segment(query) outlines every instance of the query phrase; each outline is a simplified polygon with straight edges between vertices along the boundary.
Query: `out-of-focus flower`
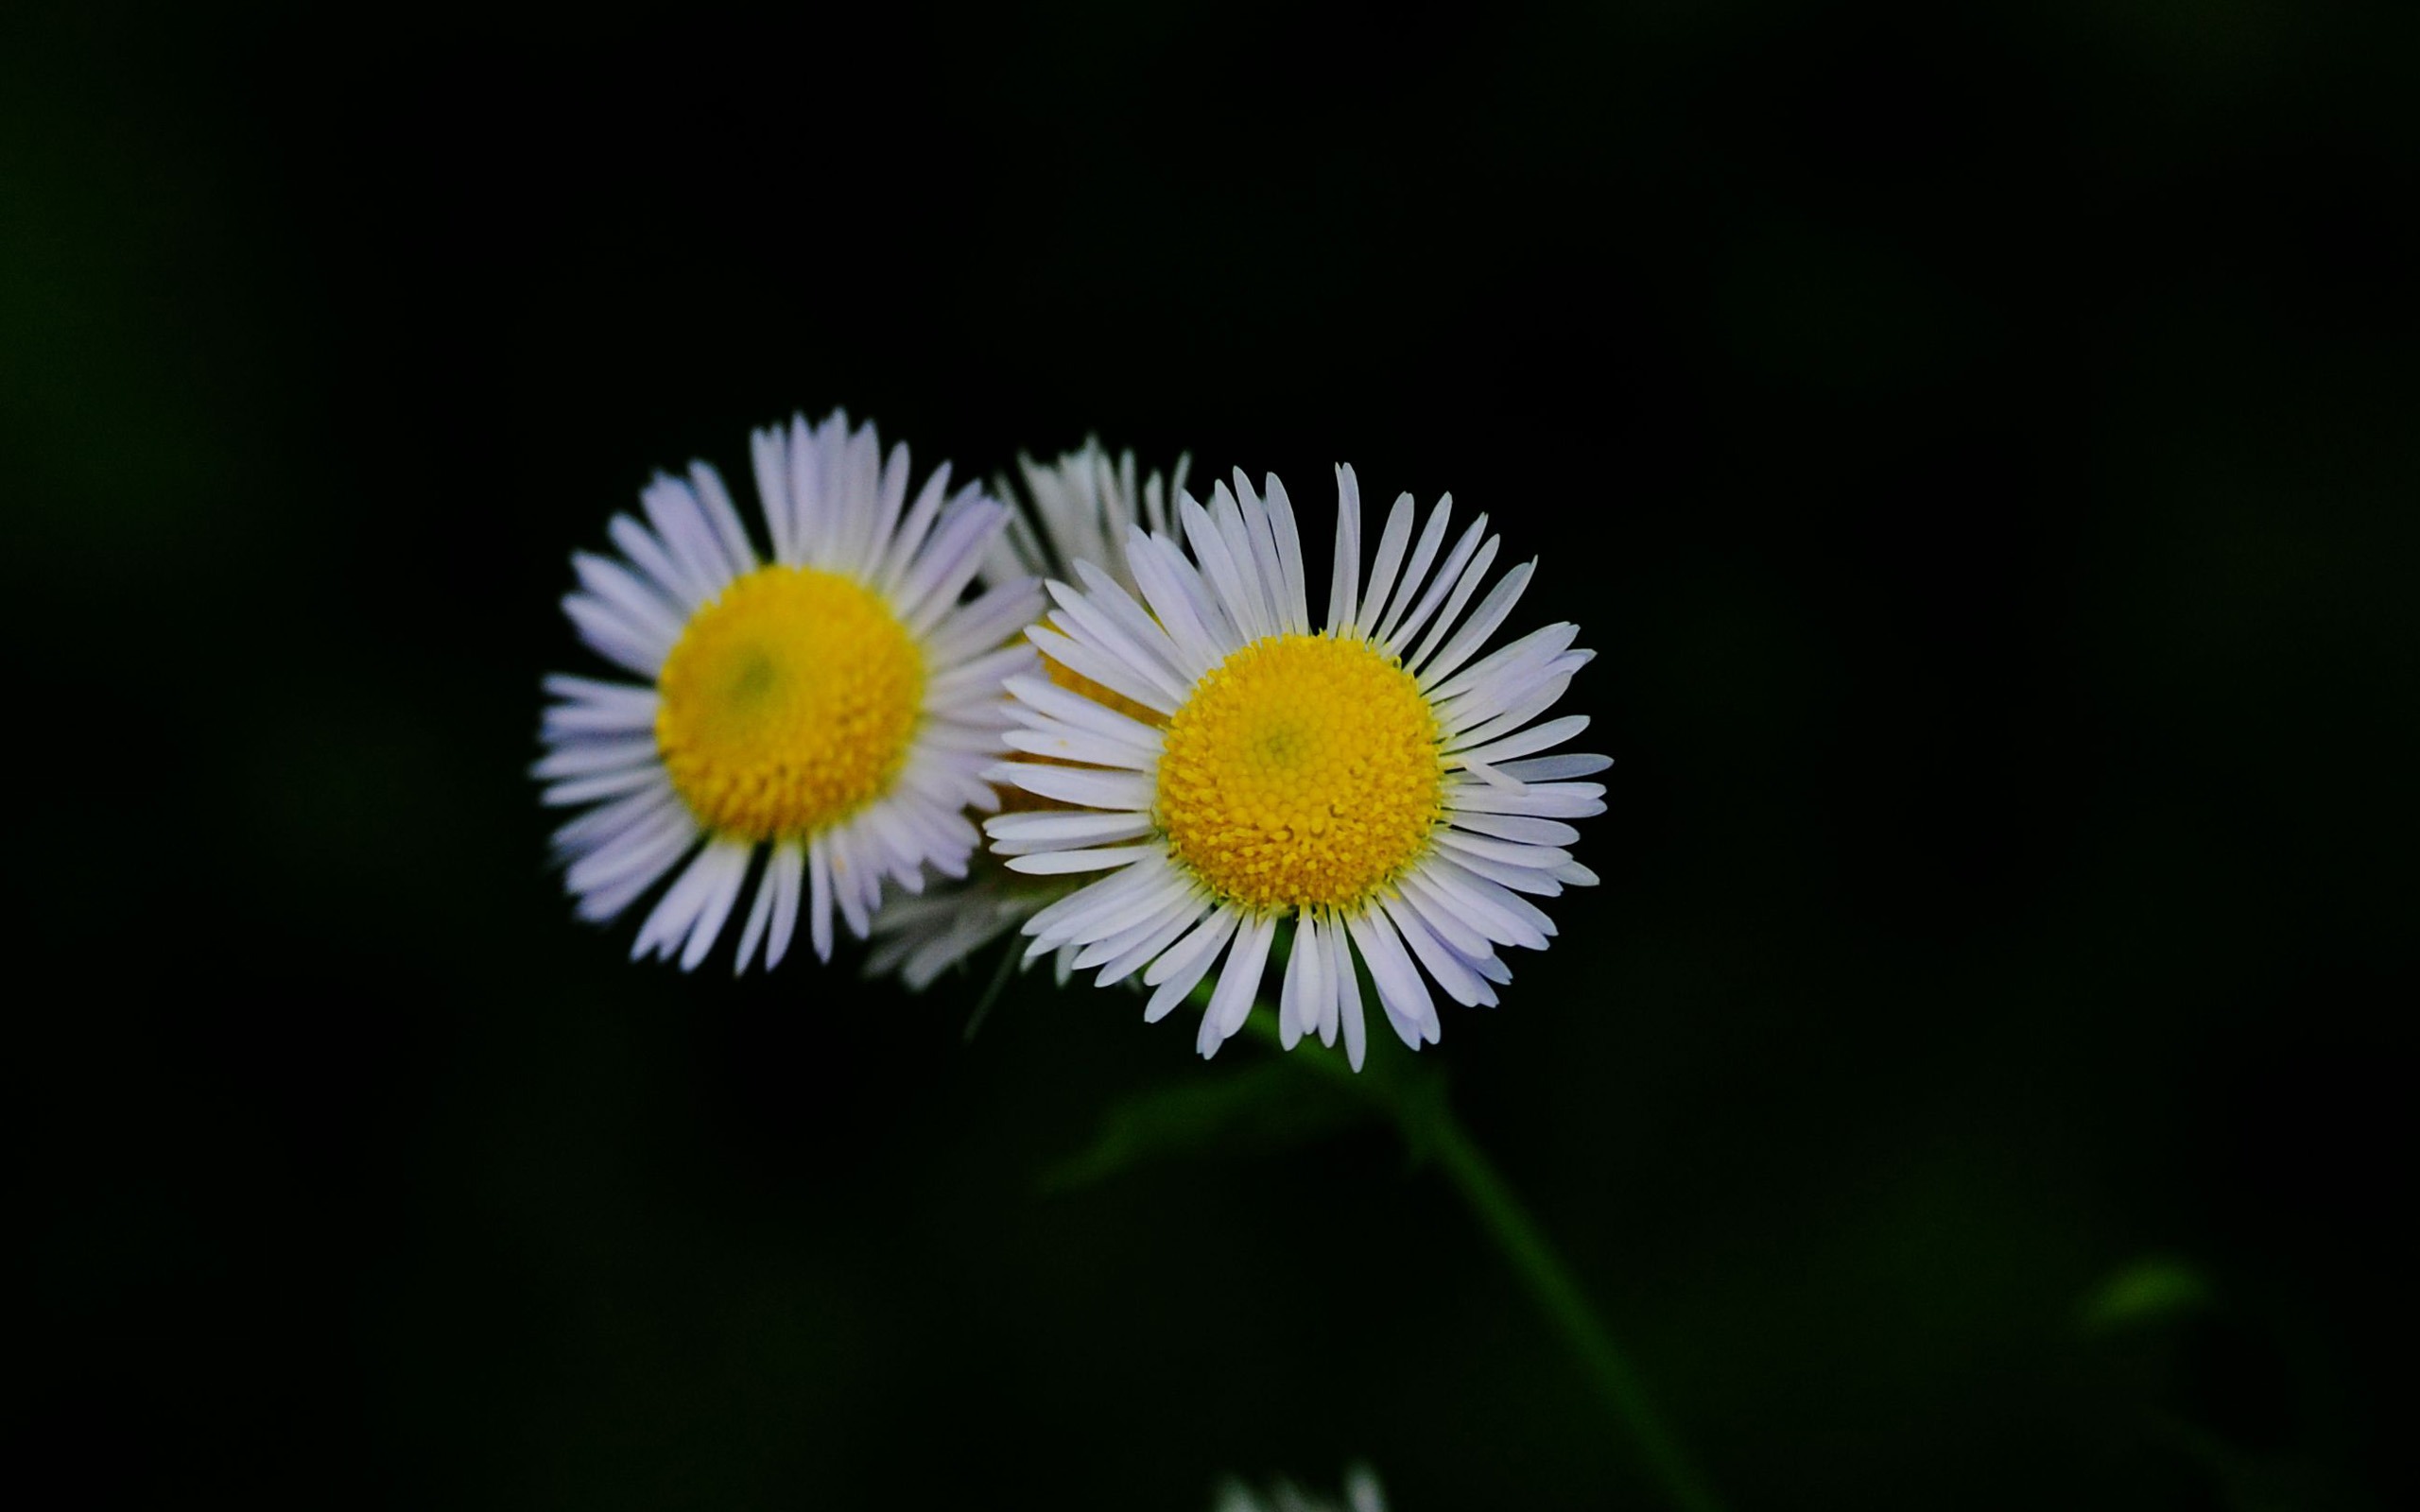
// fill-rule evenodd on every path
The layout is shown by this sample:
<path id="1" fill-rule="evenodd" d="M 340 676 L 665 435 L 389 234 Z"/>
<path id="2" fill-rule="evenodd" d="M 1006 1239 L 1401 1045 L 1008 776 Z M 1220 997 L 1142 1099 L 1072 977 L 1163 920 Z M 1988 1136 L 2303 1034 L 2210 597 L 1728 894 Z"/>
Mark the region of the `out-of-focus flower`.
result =
<path id="1" fill-rule="evenodd" d="M 1135 586 L 1126 565 L 1126 536 L 1139 524 L 1160 531 L 1167 527 L 1169 495 L 1183 487 L 1188 460 L 1180 456 L 1169 479 L 1156 472 L 1140 475 L 1132 451 L 1112 458 L 1095 438 L 1046 464 L 1019 457 L 1025 511 L 1015 513 L 990 548 L 979 581 L 1003 584 L 1041 576 L 1073 581 L 1082 569 L 1097 572 L 1131 590 Z M 868 973 L 897 971 L 908 987 L 921 990 L 941 973 L 1009 933 L 1035 912 L 1072 888 L 1065 879 L 1017 875 L 988 856 L 978 855 L 964 880 L 935 885 L 921 896 L 893 896 L 875 916 Z M 1100 697 L 1115 697 L 1046 661 L 1042 670 L 1053 680 Z M 1011 807 L 1038 808 L 1049 803 L 1011 788 L 1003 795 Z M 1063 981 L 1073 949 L 1063 953 L 1058 963 Z M 1019 491 L 1004 483 L 1003 494 Z"/>
<path id="2" fill-rule="evenodd" d="M 1075 948 L 1074 968 L 1098 967 L 1102 986 L 1142 972 L 1149 1022 L 1163 1018 L 1223 960 L 1196 1042 L 1206 1057 L 1245 1022 L 1284 925 L 1291 925 L 1278 1009 L 1282 1042 L 1341 1035 L 1357 1069 L 1365 1053 L 1357 954 L 1396 1033 L 1412 1047 L 1439 1039 L 1440 1023 L 1423 971 L 1458 1003 L 1492 1005 L 1510 975 L 1498 947 L 1544 949 L 1555 926 L 1530 899 L 1597 880 L 1566 849 L 1579 835 L 1565 820 L 1602 812 L 1600 784 L 1574 782 L 1610 765 L 1601 755 L 1542 755 L 1585 729 L 1584 715 L 1540 721 L 1593 653 L 1573 648 L 1577 626 L 1553 624 L 1481 657 L 1530 577 L 1534 561 L 1507 572 L 1463 617 L 1497 554 L 1483 515 L 1446 548 L 1451 496 L 1439 501 L 1417 534 L 1411 495 L 1397 499 L 1364 582 L 1357 480 L 1340 466 L 1338 533 L 1324 628 L 1313 631 L 1295 512 L 1273 475 L 1256 494 L 1241 472 L 1204 507 L 1182 495 L 1177 512 L 1190 554 L 1169 534 L 1131 533 L 1126 557 L 1141 595 L 1079 563 L 1082 586 L 1048 585 L 1058 609 L 1028 634 L 1048 662 L 1115 695 L 1116 705 L 1032 674 L 1010 679 L 1018 724 L 1008 743 L 1037 760 L 1005 762 L 990 775 L 1065 808 L 999 814 L 985 826 L 1011 869 L 1040 877 L 1111 871 L 1025 920 L 1036 950 Z"/>
<path id="3" fill-rule="evenodd" d="M 620 557 L 574 554 L 579 587 L 562 605 L 589 647 L 644 682 L 549 676 L 537 775 L 548 805 L 593 806 L 557 830 L 553 843 L 582 918 L 610 921 L 678 868 L 638 932 L 632 956 L 659 953 L 693 970 L 710 951 L 756 879 L 740 928 L 735 969 L 783 959 L 803 906 L 816 954 L 829 958 L 835 912 L 863 937 L 888 882 L 915 893 L 930 872 L 961 877 L 979 837 L 965 812 L 997 807 L 982 772 L 1002 750 L 1002 678 L 1035 665 L 1032 650 L 1011 640 L 1040 610 L 1031 578 L 1002 579 L 972 603 L 959 600 L 1008 523 L 1008 509 L 973 484 L 951 494 L 944 464 L 910 501 L 907 447 L 883 455 L 874 430 L 837 413 L 812 428 L 803 417 L 751 437 L 769 557 L 762 558 L 716 470 L 694 463 L 685 481 L 660 475 L 641 493 L 647 522 L 617 514 L 608 527 Z"/>
<path id="4" fill-rule="evenodd" d="M 1374 1473 L 1365 1466 L 1355 1466 L 1347 1471 L 1342 1503 L 1308 1495 L 1289 1482 L 1277 1481 L 1264 1492 L 1257 1492 L 1237 1481 L 1227 1481 L 1219 1489 L 1213 1512 L 1385 1512 L 1384 1497 Z"/>

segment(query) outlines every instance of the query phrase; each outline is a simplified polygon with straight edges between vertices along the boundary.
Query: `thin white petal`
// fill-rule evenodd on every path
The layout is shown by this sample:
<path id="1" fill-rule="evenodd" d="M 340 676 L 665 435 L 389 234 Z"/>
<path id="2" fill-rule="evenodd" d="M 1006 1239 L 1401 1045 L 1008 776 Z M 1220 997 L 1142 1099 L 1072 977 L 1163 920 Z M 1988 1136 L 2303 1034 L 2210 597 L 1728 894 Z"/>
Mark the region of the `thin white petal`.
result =
<path id="1" fill-rule="evenodd" d="M 743 974 L 753 957 L 769 922 L 776 893 L 769 853 L 767 865 L 759 874 L 735 954 L 734 975 Z"/>
<path id="2" fill-rule="evenodd" d="M 1453 1000 L 1466 1006 L 1477 1006 L 1493 997 L 1483 981 L 1443 941 L 1419 911 L 1398 897 L 1381 900 L 1380 907 L 1424 967 Z M 1488 954 L 1481 941 L 1480 954 Z"/>
<path id="3" fill-rule="evenodd" d="M 1415 507 L 1412 495 L 1407 491 L 1398 496 L 1383 529 L 1368 586 L 1353 623 L 1366 635 L 1371 632 L 1384 608 L 1404 558 L 1414 521 Z"/>
<path id="4" fill-rule="evenodd" d="M 1344 933 L 1339 933 L 1339 920 L 1331 919 L 1324 942 L 1334 972 L 1338 997 L 1337 1014 L 1344 1040 L 1349 1064 L 1357 1073 L 1363 1068 L 1366 1047 L 1366 1030 L 1360 988 L 1354 963 L 1354 953 Z"/>
<path id="5" fill-rule="evenodd" d="M 1410 665 L 1425 689 L 1433 689 L 1440 680 L 1448 678 L 1477 651 L 1511 613 L 1534 573 L 1536 562 L 1534 558 L 1512 568 L 1486 595 L 1462 627 L 1435 653 L 1433 661 Z"/>
<path id="6" fill-rule="evenodd" d="M 1577 829 L 1554 820 L 1522 816 L 1457 811 L 1452 822 L 1457 828 L 1503 839 L 1553 847 L 1565 847 L 1577 842 L 1581 834 Z"/>
<path id="7" fill-rule="evenodd" d="M 1306 569 L 1296 516 L 1285 490 L 1273 472 L 1264 476 L 1265 505 L 1283 575 L 1283 600 L 1281 607 L 1288 632 L 1307 635 L 1312 629 L 1307 608 Z"/>
<path id="8" fill-rule="evenodd" d="M 1009 858 L 1006 863 L 1010 869 L 1030 875 L 1056 875 L 1110 869 L 1130 865 L 1150 855 L 1161 853 L 1162 848 L 1157 843 L 1150 845 L 1039 852 Z"/>
<path id="9" fill-rule="evenodd" d="M 1003 686 L 1018 700 L 1058 720 L 1104 736 L 1142 751 L 1159 750 L 1163 738 L 1159 730 L 1106 705 L 1030 675 L 1010 678 Z"/>
<path id="10" fill-rule="evenodd" d="M 1028 640 L 1046 657 L 1076 673 L 1158 713 L 1172 715 L 1184 698 L 1168 695 L 1149 676 L 1120 659 L 1101 653 L 1046 627 L 1035 626 L 1026 631 Z"/>
<path id="11" fill-rule="evenodd" d="M 1350 465 L 1337 464 L 1336 471 L 1339 503 L 1326 628 L 1330 634 L 1341 633 L 1357 609 L 1359 572 L 1359 524 L 1360 504 L 1357 476 Z"/>
<path id="12" fill-rule="evenodd" d="M 1423 1042 L 1434 1042 L 1438 1037 L 1436 1012 L 1427 988 L 1392 925 L 1381 911 L 1368 910 L 1344 917 L 1344 922 L 1379 992 L 1380 1000 L 1392 1026 L 1409 1047 L 1417 1050 Z"/>
<path id="13" fill-rule="evenodd" d="M 1478 573 L 1484 573 L 1486 560 L 1492 559 L 1495 540 L 1483 537 L 1489 518 L 1482 512 L 1466 529 L 1409 617 L 1388 637 L 1389 647 L 1399 651 L 1427 622 L 1450 593 L 1452 597 L 1443 619 L 1421 643 L 1422 651 L 1442 633 L 1476 585 L 1477 575 L 1471 570 L 1478 556 Z M 1482 540 L 1486 549 L 1481 553 Z"/>
<path id="14" fill-rule="evenodd" d="M 1219 951 L 1243 919 L 1240 911 L 1222 905 L 1212 910 L 1191 933 L 1165 954 L 1144 973 L 1144 984 L 1157 988 L 1147 1004 L 1144 1016 L 1147 1022 L 1157 1022 L 1189 993 L 1208 971 Z"/>
<path id="15" fill-rule="evenodd" d="M 1586 729 L 1590 721 L 1588 715 L 1573 714 L 1547 721 L 1478 748 L 1456 753 L 1449 763 L 1492 763 L 1542 750 L 1577 736 Z"/>
<path id="16" fill-rule="evenodd" d="M 754 846 L 747 841 L 719 842 L 710 850 L 717 857 L 712 888 L 691 929 L 679 964 L 683 971 L 694 971 L 710 952 L 733 910 L 746 880 Z"/>
<path id="17" fill-rule="evenodd" d="M 1250 921 L 1239 931 L 1212 1000 L 1205 1012 L 1205 1019 L 1213 1025 L 1218 1041 L 1232 1037 L 1245 1022 L 1258 995 L 1277 925 L 1275 915 L 1265 915 Z"/>
<path id="18" fill-rule="evenodd" d="M 1054 766 L 1035 764 L 1004 763 L 988 769 L 985 775 L 994 782 L 1010 782 L 1038 796 L 1092 808 L 1148 814 L 1155 799 L 1155 784 L 1150 776 L 1138 773 Z"/>
<path id="19" fill-rule="evenodd" d="M 1504 764 L 1501 768 L 1508 775 L 1527 784 L 1589 776 L 1614 765 L 1612 758 L 1594 754 L 1557 754 Z"/>
<path id="20" fill-rule="evenodd" d="M 1392 648 L 1397 642 L 1398 629 L 1410 607 L 1426 586 L 1427 571 L 1434 562 L 1450 522 L 1451 496 L 1448 492 L 1435 505 L 1413 550 L 1392 601 L 1374 638 Z"/>

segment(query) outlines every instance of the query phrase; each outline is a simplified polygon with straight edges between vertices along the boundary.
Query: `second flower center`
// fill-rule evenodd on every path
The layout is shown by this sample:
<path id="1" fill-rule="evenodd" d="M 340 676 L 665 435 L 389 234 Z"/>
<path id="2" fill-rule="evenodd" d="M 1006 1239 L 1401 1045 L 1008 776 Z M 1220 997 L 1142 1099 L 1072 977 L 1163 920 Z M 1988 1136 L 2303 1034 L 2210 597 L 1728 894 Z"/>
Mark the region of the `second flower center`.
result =
<path id="1" fill-rule="evenodd" d="M 1413 678 L 1396 662 L 1359 639 L 1282 634 L 1246 644 L 1203 677 L 1168 723 L 1159 767 L 1155 814 L 1175 856 L 1228 900 L 1259 910 L 1357 905 L 1418 859 L 1442 816 L 1443 768 L 1435 716 Z"/>

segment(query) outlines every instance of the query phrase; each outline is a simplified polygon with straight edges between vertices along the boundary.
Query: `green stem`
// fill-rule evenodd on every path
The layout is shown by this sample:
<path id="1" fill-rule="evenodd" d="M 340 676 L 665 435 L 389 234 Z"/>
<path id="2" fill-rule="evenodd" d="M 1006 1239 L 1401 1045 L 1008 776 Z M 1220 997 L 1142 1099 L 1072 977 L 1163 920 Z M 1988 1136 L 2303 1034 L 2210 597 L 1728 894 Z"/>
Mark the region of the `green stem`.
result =
<path id="1" fill-rule="evenodd" d="M 1635 1441 L 1646 1463 L 1673 1503 L 1691 1512 L 1720 1512 L 1720 1503 L 1653 1405 L 1634 1371 L 1598 1316 L 1569 1269 L 1528 1211 L 1451 1109 L 1440 1080 L 1410 1087 L 1391 1078 L 1356 1076 L 1339 1057 L 1312 1045 L 1302 1058 L 1382 1101 L 1413 1151 L 1433 1155 L 1473 1212 L 1578 1358 L 1604 1405 Z M 1273 1014 L 1253 1013 L 1251 1027 L 1272 1043 L 1277 1038 Z"/>

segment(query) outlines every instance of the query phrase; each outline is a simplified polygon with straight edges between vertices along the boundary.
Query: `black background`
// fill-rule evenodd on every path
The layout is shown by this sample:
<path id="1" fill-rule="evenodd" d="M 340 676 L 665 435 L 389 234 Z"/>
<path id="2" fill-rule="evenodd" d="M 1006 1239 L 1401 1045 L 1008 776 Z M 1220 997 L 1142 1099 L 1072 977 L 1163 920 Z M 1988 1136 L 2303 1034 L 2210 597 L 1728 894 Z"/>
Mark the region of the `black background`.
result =
<path id="1" fill-rule="evenodd" d="M 978 474 L 1081 440 L 1281 473 L 1322 541 L 1338 459 L 1376 497 L 1450 490 L 1543 564 L 1521 623 L 1575 617 L 1600 656 L 1570 697 L 1620 765 L 1580 853 L 1603 875 L 1494 1012 L 1448 1009 L 1441 1047 L 1459 1108 L 1557 1241 L 1733 1505 L 2374 1506 L 2414 1479 L 2378 1394 L 2411 1363 L 2389 1319 L 2411 1273 L 2385 1239 L 2407 1181 L 2415 529 L 2420 457 L 2412 198 L 2420 28 L 2409 8 L 2072 3 L 2000 9 L 1664 4 L 1582 8 L 1076 6 L 939 13 L 609 4 L 542 18 L 497 6 L 251 10 L 101 5 L 0 18 L 0 415 L 12 699 L 10 1107 L 26 1265 L 9 1415 L 88 1500 L 539 1506 L 1203 1505 L 1220 1474 L 1334 1479 L 1366 1456 L 1402 1508 L 1656 1504 L 1632 1453 L 1449 1189 L 1374 1125 L 1301 1143 L 1232 1137 L 1068 1191 L 1047 1182 L 1118 1098 L 1266 1059 L 1250 1044 L 1201 1069 L 1182 1023 L 1143 1028 L 1126 997 L 1024 982 L 962 1042 L 978 976 L 914 997 L 798 959 L 769 979 L 628 965 L 629 934 L 572 922 L 528 778 L 543 671 L 589 669 L 555 603 L 648 472 L 703 455 L 744 478 L 748 427 L 839 404 Z M 2083 1321 L 2110 1277 L 2162 1257 L 2201 1278 L 2207 1302 L 2109 1328 Z"/>

